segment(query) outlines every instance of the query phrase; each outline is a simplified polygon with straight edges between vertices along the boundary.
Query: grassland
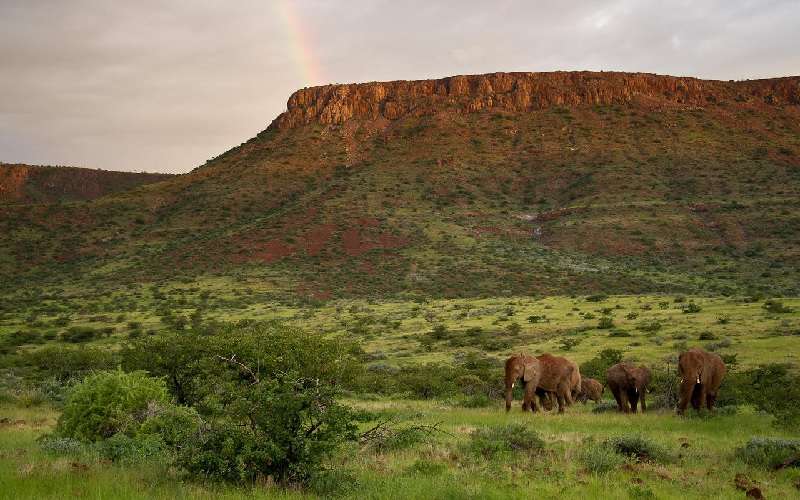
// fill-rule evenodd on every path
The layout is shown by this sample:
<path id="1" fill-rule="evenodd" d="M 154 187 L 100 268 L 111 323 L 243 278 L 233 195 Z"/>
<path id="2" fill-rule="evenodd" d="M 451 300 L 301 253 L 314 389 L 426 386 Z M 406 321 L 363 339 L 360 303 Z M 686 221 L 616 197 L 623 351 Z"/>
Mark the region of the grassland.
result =
<path id="1" fill-rule="evenodd" d="M 515 498 L 536 496 L 546 498 L 742 498 L 745 492 L 736 489 L 736 481 L 759 487 L 767 498 L 796 498 L 800 471 L 796 469 L 773 471 L 746 464 L 735 456 L 735 448 L 742 446 L 751 436 L 798 437 L 797 431 L 780 431 L 770 424 L 770 418 L 747 410 L 740 415 L 705 418 L 678 418 L 669 413 L 628 416 L 612 413 L 594 414 L 588 407 L 571 407 L 567 416 L 522 414 L 517 408 L 507 414 L 497 405 L 484 409 L 463 409 L 440 402 L 400 401 L 351 401 L 351 404 L 423 424 L 437 424 L 441 432 L 399 449 L 380 451 L 354 444 L 334 458 L 341 483 L 337 485 L 343 496 L 357 498 Z M 35 438 L 51 428 L 56 412 L 44 408 L 21 409 L 0 406 L 0 416 L 10 420 L 0 431 L 0 498 L 212 498 L 304 498 L 317 496 L 313 491 L 285 490 L 267 484 L 245 489 L 184 481 L 176 471 L 158 463 L 113 465 L 87 452 L 57 456 L 38 449 Z M 661 463 L 623 459 L 611 472 L 590 472 L 582 452 L 616 435 L 641 435 L 664 448 L 670 456 Z M 479 428 L 497 426 L 511 422 L 519 423 L 536 430 L 546 443 L 543 451 L 532 454 L 521 452 L 486 458 L 469 451 L 470 433 Z"/>
<path id="2" fill-rule="evenodd" d="M 20 352 L 60 342 L 62 333 L 73 327 L 113 330 L 81 344 L 115 350 L 129 339 L 170 329 L 175 317 L 206 322 L 252 319 L 276 319 L 331 334 L 359 340 L 371 365 L 407 366 L 435 362 L 447 364 L 472 351 L 500 359 L 513 351 L 552 352 L 583 362 L 607 348 L 621 349 L 627 359 L 674 369 L 675 354 L 688 346 L 702 346 L 735 358 L 734 371 L 773 362 L 797 364 L 800 353 L 800 298 L 779 299 L 787 312 L 767 311 L 764 299 L 664 295 L 523 297 L 427 300 L 344 300 L 321 304 L 286 303 L 270 298 L 270 288 L 221 280 L 197 284 L 175 284 L 157 289 L 145 286 L 94 297 L 65 290 L 42 294 L 35 300 L 18 299 L 7 304 L 0 328 L 3 336 L 31 329 L 48 340 L 17 346 Z M 595 404 L 571 406 L 564 416 L 524 414 L 516 407 L 507 415 L 497 399 L 486 408 L 464 408 L 458 400 L 410 400 L 398 395 L 357 397 L 347 403 L 408 425 L 437 425 L 440 430 L 401 446 L 379 449 L 354 443 L 334 457 L 337 494 L 354 498 L 517 498 L 535 495 L 547 498 L 740 498 L 735 480 L 759 487 L 768 498 L 796 497 L 800 472 L 796 469 L 775 471 L 747 464 L 735 456 L 735 449 L 754 436 L 799 438 L 798 429 L 783 429 L 772 424 L 772 417 L 745 408 L 711 417 L 678 418 L 669 409 L 636 416 L 591 412 Z M 112 464 L 87 451 L 69 455 L 54 455 L 39 448 L 35 438 L 51 429 L 59 411 L 44 402 L 21 399 L 0 405 L 0 492 L 8 498 L 60 498 L 67 494 L 85 498 L 287 498 L 316 496 L 315 490 L 285 489 L 268 484 L 239 488 L 190 481 L 162 463 Z M 544 451 L 487 457 L 474 454 L 470 447 L 472 430 L 517 422 L 537 431 L 545 443 Z M 583 455 L 585 449 L 598 449 L 607 438 L 622 435 L 641 435 L 667 450 L 670 458 L 662 463 L 623 458 L 608 472 L 592 472 Z M 437 326 L 448 334 L 439 340 L 426 341 Z M 602 317 L 612 318 L 612 328 L 598 328 Z M 164 310 L 169 308 L 172 320 L 165 322 Z"/>

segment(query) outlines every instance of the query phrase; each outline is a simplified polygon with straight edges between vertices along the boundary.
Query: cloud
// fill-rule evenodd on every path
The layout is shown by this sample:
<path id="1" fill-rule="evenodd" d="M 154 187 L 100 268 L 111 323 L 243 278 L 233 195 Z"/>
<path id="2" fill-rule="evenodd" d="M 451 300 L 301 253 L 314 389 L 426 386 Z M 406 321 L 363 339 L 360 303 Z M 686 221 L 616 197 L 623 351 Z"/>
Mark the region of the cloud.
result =
<path id="1" fill-rule="evenodd" d="M 291 0 L 222 2 L 189 0 L 135 2 L 6 0 L 0 6 L 0 160 L 50 164 L 70 164 L 111 169 L 185 172 L 259 132 L 282 110 L 291 91 L 309 84 L 397 79 L 416 79 L 495 71 L 604 70 L 642 71 L 723 79 L 757 78 L 794 74 L 800 66 L 799 2 L 726 0 L 660 2 L 656 1 L 485 1 Z M 286 8 L 297 23 L 287 24 Z"/>

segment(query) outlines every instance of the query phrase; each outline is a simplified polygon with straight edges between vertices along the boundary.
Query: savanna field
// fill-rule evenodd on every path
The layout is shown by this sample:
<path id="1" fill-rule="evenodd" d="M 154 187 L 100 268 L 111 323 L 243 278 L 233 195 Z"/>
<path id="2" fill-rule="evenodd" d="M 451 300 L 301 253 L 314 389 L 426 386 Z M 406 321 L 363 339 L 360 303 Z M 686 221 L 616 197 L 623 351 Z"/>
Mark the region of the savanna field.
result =
<path id="1" fill-rule="evenodd" d="M 0 498 L 49 498 L 795 498 L 800 497 L 800 143 L 797 78 L 727 82 L 642 74 L 577 72 L 573 73 L 503 73 L 425 81 L 312 87 L 294 93 L 285 112 L 257 136 L 184 175 L 155 177 L 0 164 Z M 646 413 L 621 414 L 607 386 L 599 401 L 575 402 L 564 411 L 523 412 L 520 385 L 509 413 L 504 406 L 504 361 L 517 353 L 558 355 L 573 360 L 582 375 L 606 383 L 606 370 L 622 361 L 649 368 Z M 728 367 L 713 409 L 675 414 L 679 399 L 679 355 L 696 346 L 716 355 Z"/>

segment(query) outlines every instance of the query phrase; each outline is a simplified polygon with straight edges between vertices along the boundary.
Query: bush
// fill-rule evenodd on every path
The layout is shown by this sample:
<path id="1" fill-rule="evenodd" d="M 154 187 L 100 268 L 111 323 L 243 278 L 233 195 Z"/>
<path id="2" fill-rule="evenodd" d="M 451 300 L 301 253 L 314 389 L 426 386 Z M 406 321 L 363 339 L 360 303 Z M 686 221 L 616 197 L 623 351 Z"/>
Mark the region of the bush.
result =
<path id="1" fill-rule="evenodd" d="M 634 320 L 638 318 L 639 314 L 636 312 L 632 312 L 634 311 L 630 312 L 626 315 L 626 319 L 630 320 Z"/>
<path id="2" fill-rule="evenodd" d="M 606 400 L 602 400 L 592 409 L 592 413 L 599 413 L 616 412 L 618 409 L 616 402 Z"/>
<path id="3" fill-rule="evenodd" d="M 716 340 L 718 337 L 716 335 L 709 331 L 704 331 L 703 333 L 702 331 L 698 337 L 698 340 Z"/>
<path id="4" fill-rule="evenodd" d="M 64 437 L 60 437 L 44 434 L 38 441 L 40 448 L 45 452 L 52 455 L 65 456 L 63 455 L 73 456 L 81 454 L 84 450 L 84 444 L 80 441 L 76 439 Z"/>
<path id="5" fill-rule="evenodd" d="M 649 321 L 644 321 L 638 324 L 637 327 L 639 330 L 648 333 L 654 333 L 662 329 L 664 325 L 660 321 L 656 320 L 651 320 Z"/>
<path id="6" fill-rule="evenodd" d="M 681 308 L 683 313 L 686 314 L 691 314 L 698 313 L 702 311 L 702 308 L 694 302 L 690 302 Z"/>
<path id="7" fill-rule="evenodd" d="M 784 306 L 782 302 L 775 300 L 766 300 L 762 306 L 762 308 L 771 313 L 776 313 L 780 314 L 793 312 L 791 308 Z"/>
<path id="8" fill-rule="evenodd" d="M 179 450 L 178 461 L 191 475 L 235 482 L 250 482 L 270 476 L 278 482 L 309 482 L 321 467 L 322 461 L 331 455 L 343 441 L 356 439 L 355 412 L 337 401 L 342 386 L 352 383 L 357 364 L 352 345 L 340 340 L 327 340 L 319 335 L 272 322 L 231 324 L 206 340 L 199 354 L 198 368 L 204 377 L 201 381 L 209 389 L 200 392 L 203 406 L 210 416 L 208 423 Z"/>
<path id="9" fill-rule="evenodd" d="M 82 379 L 89 373 L 112 369 L 115 363 L 114 356 L 108 351 L 90 347 L 75 348 L 60 346 L 45 346 L 40 349 L 24 353 L 20 357 L 21 364 L 32 368 L 34 377 L 40 379 L 53 378 L 60 382 Z"/>
<path id="10" fill-rule="evenodd" d="M 670 462 L 672 458 L 667 450 L 660 445 L 641 435 L 632 435 L 630 436 L 620 436 L 611 438 L 606 441 L 605 445 L 620 455 L 634 459 L 638 461 L 662 463 L 666 463 Z"/>
<path id="11" fill-rule="evenodd" d="M 604 349 L 594 358 L 581 364 L 579 368 L 582 375 L 589 378 L 594 378 L 598 380 L 605 380 L 606 371 L 612 366 L 618 363 L 622 360 L 623 353 L 621 350 L 613 349 Z"/>
<path id="12" fill-rule="evenodd" d="M 486 394 L 476 394 L 465 399 L 461 401 L 460 406 L 467 408 L 485 408 L 491 406 L 493 402 Z"/>
<path id="13" fill-rule="evenodd" d="M 69 329 L 61 333 L 61 339 L 66 342 L 75 343 L 81 343 L 88 342 L 97 338 L 100 336 L 100 332 L 90 327 L 70 327 Z"/>
<path id="14" fill-rule="evenodd" d="M 470 440 L 466 446 L 469 453 L 486 459 L 490 459 L 513 452 L 525 452 L 531 454 L 544 450 L 544 442 L 535 430 L 521 424 L 508 424 L 502 426 L 479 428 L 471 433 Z"/>
<path id="15" fill-rule="evenodd" d="M 118 433 L 109 438 L 98 442 L 96 446 L 100 456 L 113 462 L 130 464 L 151 460 L 160 455 L 164 450 L 164 444 L 160 437 L 155 435 L 141 435 L 133 437 L 127 435 L 123 433 Z"/>
<path id="16" fill-rule="evenodd" d="M 56 436 L 69 437 L 84 441 L 96 441 L 109 438 L 118 433 L 136 434 L 150 402 L 167 402 L 166 386 L 162 380 L 149 377 L 143 372 L 126 373 L 121 371 L 108 371 L 91 375 L 70 390 L 63 411 L 57 423 Z"/>
<path id="17" fill-rule="evenodd" d="M 610 447 L 593 444 L 584 447 L 580 455 L 580 460 L 588 471 L 597 474 L 605 474 L 621 466 L 626 461 L 623 457 Z"/>
<path id="18" fill-rule="evenodd" d="M 800 440 L 793 440 L 774 438 L 754 437 L 749 440 L 745 446 L 738 448 L 735 452 L 736 457 L 748 464 L 769 468 L 776 468 L 792 462 L 795 467 L 800 466 Z"/>
<path id="19" fill-rule="evenodd" d="M 604 316 L 600 318 L 598 325 L 598 329 L 608 329 L 613 328 L 614 324 L 613 319 L 608 316 Z"/>
<path id="20" fill-rule="evenodd" d="M 631 337 L 631 335 L 629 332 L 622 330 L 613 330 L 609 333 L 609 337 L 620 337 L 624 338 L 627 337 Z"/>

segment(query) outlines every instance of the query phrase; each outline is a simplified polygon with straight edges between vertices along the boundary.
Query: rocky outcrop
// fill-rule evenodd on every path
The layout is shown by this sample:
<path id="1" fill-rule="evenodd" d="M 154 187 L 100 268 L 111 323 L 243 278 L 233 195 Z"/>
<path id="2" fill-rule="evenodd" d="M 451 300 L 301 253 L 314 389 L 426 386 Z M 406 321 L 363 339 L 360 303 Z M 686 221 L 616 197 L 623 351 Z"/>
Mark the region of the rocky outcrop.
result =
<path id="1" fill-rule="evenodd" d="M 320 86 L 299 90 L 289 98 L 287 110 L 272 122 L 271 128 L 285 129 L 311 123 L 338 124 L 354 118 L 367 120 L 382 119 L 395 120 L 407 115 L 418 116 L 432 114 L 445 109 L 462 113 L 476 112 L 491 109 L 515 112 L 522 112 L 554 106 L 570 106 L 626 103 L 636 99 L 645 99 L 692 106 L 707 106 L 729 101 L 765 103 L 771 105 L 800 105 L 800 77 L 791 77 L 750 81 L 728 82 L 638 73 L 594 72 L 553 72 L 549 73 L 496 73 L 483 75 L 457 76 L 434 80 L 379 82 Z"/>

